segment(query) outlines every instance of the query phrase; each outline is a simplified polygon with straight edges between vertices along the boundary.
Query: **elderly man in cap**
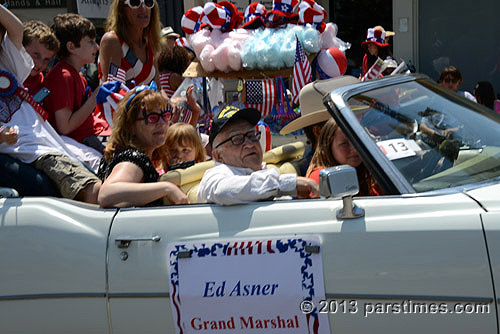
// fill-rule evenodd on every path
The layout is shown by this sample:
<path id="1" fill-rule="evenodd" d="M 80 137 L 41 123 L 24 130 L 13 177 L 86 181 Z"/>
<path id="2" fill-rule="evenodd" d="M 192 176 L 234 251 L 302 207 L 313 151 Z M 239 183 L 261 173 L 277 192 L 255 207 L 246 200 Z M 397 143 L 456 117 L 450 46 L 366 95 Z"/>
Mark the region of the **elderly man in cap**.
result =
<path id="1" fill-rule="evenodd" d="M 258 110 L 249 108 L 241 110 L 233 106 L 225 106 L 213 121 L 209 140 L 212 147 L 212 156 L 216 163 L 214 167 L 206 171 L 200 183 L 197 195 L 198 202 L 207 202 L 225 205 L 230 205 L 262 200 L 266 200 L 288 195 L 300 198 L 318 197 L 318 185 L 310 179 L 302 177 L 298 177 L 294 174 L 281 174 L 277 168 L 266 169 L 263 159 L 263 153 L 259 142 L 260 133 L 255 127 L 261 116 Z"/>
<path id="2" fill-rule="evenodd" d="M 324 95 L 334 89 L 351 84 L 357 83 L 360 81 L 350 76 L 344 76 L 336 78 L 324 80 L 318 80 L 306 85 L 301 89 L 299 99 L 301 116 L 297 118 L 284 127 L 280 132 L 282 134 L 287 134 L 302 128 L 303 129 L 309 143 L 302 159 L 298 160 L 295 166 L 299 175 L 305 176 L 307 170 L 315 151 L 318 137 L 321 130 L 326 121 L 331 118 L 331 116 L 324 105 L 323 100 Z"/>

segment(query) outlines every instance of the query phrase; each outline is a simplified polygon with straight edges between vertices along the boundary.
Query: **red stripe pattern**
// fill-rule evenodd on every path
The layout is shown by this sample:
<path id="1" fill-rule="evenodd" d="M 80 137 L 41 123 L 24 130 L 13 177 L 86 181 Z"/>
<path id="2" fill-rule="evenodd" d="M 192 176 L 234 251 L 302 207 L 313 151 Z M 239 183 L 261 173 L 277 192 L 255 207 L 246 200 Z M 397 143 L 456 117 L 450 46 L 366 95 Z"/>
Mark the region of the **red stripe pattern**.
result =
<path id="1" fill-rule="evenodd" d="M 305 54 L 305 51 L 297 37 L 296 38 L 296 49 L 295 62 L 293 70 L 292 95 L 292 100 L 294 104 L 298 104 L 300 91 L 306 84 L 312 82 L 312 71 L 310 63 Z"/>
<path id="2" fill-rule="evenodd" d="M 246 102 L 245 106 L 248 108 L 253 108 L 259 110 L 261 113 L 262 117 L 269 115 L 272 111 L 272 107 L 276 104 L 277 92 L 275 81 L 274 79 L 268 79 L 264 80 L 247 80 L 245 84 L 246 94 Z"/>

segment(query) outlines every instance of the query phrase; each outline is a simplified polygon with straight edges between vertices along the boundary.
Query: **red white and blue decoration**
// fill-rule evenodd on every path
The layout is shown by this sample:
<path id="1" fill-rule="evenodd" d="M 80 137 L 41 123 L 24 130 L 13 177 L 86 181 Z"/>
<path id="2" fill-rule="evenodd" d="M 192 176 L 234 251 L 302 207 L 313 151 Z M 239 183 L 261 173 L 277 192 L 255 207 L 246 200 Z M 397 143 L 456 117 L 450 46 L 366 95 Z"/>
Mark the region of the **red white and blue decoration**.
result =
<path id="1" fill-rule="evenodd" d="M 267 11 L 264 5 L 257 2 L 252 2 L 246 9 L 244 14 L 244 18 L 245 22 L 241 28 L 248 29 L 256 29 L 260 27 L 265 27 L 267 21 L 266 16 Z"/>
<path id="2" fill-rule="evenodd" d="M 260 144 L 263 151 L 264 152 L 268 152 L 271 148 L 271 135 L 270 126 L 262 120 L 258 122 L 256 126 L 257 130 L 261 133 Z"/>
<path id="3" fill-rule="evenodd" d="M 299 0 L 273 0 L 273 9 L 267 13 L 267 19 L 269 27 L 278 27 L 289 23 L 296 24 L 298 20 L 298 14 L 294 12 L 299 3 Z"/>
<path id="4" fill-rule="evenodd" d="M 96 100 L 97 104 L 95 112 L 95 115 L 100 118 L 105 120 L 109 125 L 111 129 L 113 126 L 113 116 L 118 107 L 118 104 L 129 91 L 129 89 L 126 85 L 118 81 L 114 81 L 103 84 L 100 88 L 97 94 Z"/>
<path id="5" fill-rule="evenodd" d="M 190 35 L 200 30 L 202 24 L 203 8 L 202 6 L 196 6 L 186 11 L 181 20 L 181 26 L 184 32 L 188 35 Z"/>
<path id="6" fill-rule="evenodd" d="M 323 20 L 327 17 L 327 11 L 321 6 L 317 4 L 314 0 L 303 0 L 299 5 L 299 24 L 310 24 L 314 26 L 319 32 L 324 32 L 326 25 Z"/>
<path id="7" fill-rule="evenodd" d="M 378 78 L 385 69 L 387 65 L 386 64 L 381 58 L 377 58 L 377 59 L 370 69 L 367 72 L 361 79 L 361 81 L 372 80 Z"/>
<path id="8" fill-rule="evenodd" d="M 48 119 L 48 113 L 34 100 L 32 95 L 26 90 L 20 87 L 19 86 L 14 75 L 6 71 L 0 70 L 0 122 L 7 123 L 11 120 L 12 115 L 19 109 L 23 101 L 31 105 L 36 112 L 42 117 L 44 121 Z"/>
<path id="9" fill-rule="evenodd" d="M 316 68 L 319 73 L 320 79 L 324 79 L 333 78 L 344 75 L 346 71 L 347 67 L 347 61 L 346 57 L 343 52 L 338 49 L 339 48 L 331 47 L 330 48 L 321 50 L 317 56 L 317 66 Z"/>
<path id="10" fill-rule="evenodd" d="M 218 3 L 210 2 L 205 3 L 203 10 L 204 14 L 202 18 L 202 23 L 206 23 L 211 27 L 215 29 L 219 29 L 223 32 L 227 32 L 232 30 L 236 28 L 240 25 L 243 20 L 243 15 L 238 10 L 235 5 L 228 1 L 219 1 Z"/>
<path id="11" fill-rule="evenodd" d="M 246 102 L 245 107 L 249 108 L 253 108 L 259 110 L 263 118 L 264 117 L 270 114 L 277 100 L 277 87 L 274 79 L 266 79 L 262 80 L 245 80 L 245 88 Z"/>
<path id="12" fill-rule="evenodd" d="M 306 55 L 303 47 L 298 38 L 296 38 L 296 48 L 295 63 L 293 69 L 292 94 L 292 100 L 294 104 L 298 104 L 300 91 L 306 84 L 312 81 L 312 71 L 310 63 Z"/>
<path id="13" fill-rule="evenodd" d="M 364 46 L 368 43 L 373 43 L 381 47 L 385 47 L 390 45 L 389 44 L 385 42 L 386 32 L 383 30 L 371 28 L 370 27 L 367 31 L 367 35 L 366 40 L 362 42 L 362 46 Z"/>
<path id="14" fill-rule="evenodd" d="M 118 81 L 124 83 L 126 82 L 126 72 L 124 69 L 120 68 L 114 64 L 112 63 L 111 62 L 109 72 L 107 77 L 107 81 Z"/>

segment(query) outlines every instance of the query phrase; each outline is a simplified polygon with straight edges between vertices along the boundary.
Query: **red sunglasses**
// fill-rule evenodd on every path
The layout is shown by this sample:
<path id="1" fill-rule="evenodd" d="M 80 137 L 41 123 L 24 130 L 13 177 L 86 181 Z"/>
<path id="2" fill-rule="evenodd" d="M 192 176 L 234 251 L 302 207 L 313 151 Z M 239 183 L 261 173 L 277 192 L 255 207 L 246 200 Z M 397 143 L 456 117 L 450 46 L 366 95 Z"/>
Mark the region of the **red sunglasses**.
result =
<path id="1" fill-rule="evenodd" d="M 163 110 L 159 113 L 155 112 L 147 113 L 144 111 L 142 112 L 143 116 L 144 117 L 137 118 L 137 120 L 145 120 L 145 125 L 152 124 L 156 124 L 160 119 L 161 118 L 167 124 L 170 120 L 172 115 L 171 111 L 167 109 L 168 110 Z"/>

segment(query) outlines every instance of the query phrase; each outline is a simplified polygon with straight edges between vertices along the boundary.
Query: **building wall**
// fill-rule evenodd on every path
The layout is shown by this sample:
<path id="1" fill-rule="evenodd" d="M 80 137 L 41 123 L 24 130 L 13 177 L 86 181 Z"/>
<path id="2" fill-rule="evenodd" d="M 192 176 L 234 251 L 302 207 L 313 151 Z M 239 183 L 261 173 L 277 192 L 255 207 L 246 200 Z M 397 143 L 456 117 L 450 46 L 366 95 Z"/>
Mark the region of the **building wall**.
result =
<path id="1" fill-rule="evenodd" d="M 393 50 L 395 59 L 399 62 L 402 59 L 409 61 L 418 68 L 419 60 L 417 52 L 418 48 L 418 25 L 417 0 L 392 0 L 393 10 L 392 17 L 393 15 L 393 29 L 396 34 L 393 38 Z"/>
<path id="2" fill-rule="evenodd" d="M 411 60 L 416 66 L 417 72 L 423 73 L 436 80 L 444 67 L 450 65 L 454 65 L 462 72 L 463 82 L 459 89 L 467 90 L 471 92 L 478 81 L 491 81 L 496 93 L 500 94 L 500 21 L 497 16 L 500 11 L 500 0 L 477 0 L 473 2 L 466 2 L 451 0 L 437 0 L 433 1 L 419 0 L 393 0 L 393 24 L 396 34 L 394 38 L 394 52 L 396 59 L 402 58 Z"/>

